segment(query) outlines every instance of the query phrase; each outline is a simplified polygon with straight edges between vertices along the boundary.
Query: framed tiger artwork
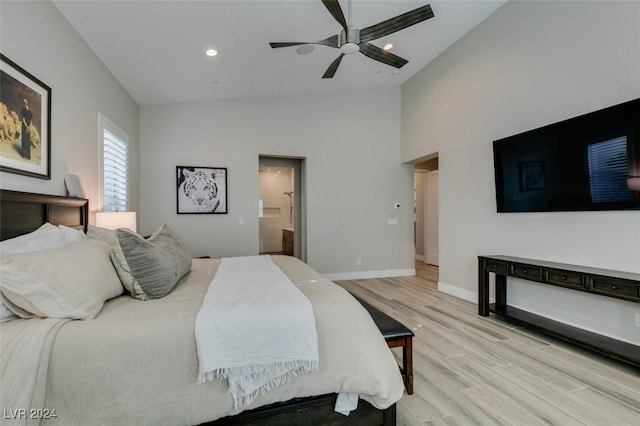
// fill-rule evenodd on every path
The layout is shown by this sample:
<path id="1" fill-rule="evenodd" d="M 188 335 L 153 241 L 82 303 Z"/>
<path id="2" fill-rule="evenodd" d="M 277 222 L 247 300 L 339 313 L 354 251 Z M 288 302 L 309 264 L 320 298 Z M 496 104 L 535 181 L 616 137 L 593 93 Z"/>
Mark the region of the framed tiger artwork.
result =
<path id="1" fill-rule="evenodd" d="M 211 167 L 176 166 L 177 200 L 177 214 L 228 214 L 227 191 L 227 168 Z"/>

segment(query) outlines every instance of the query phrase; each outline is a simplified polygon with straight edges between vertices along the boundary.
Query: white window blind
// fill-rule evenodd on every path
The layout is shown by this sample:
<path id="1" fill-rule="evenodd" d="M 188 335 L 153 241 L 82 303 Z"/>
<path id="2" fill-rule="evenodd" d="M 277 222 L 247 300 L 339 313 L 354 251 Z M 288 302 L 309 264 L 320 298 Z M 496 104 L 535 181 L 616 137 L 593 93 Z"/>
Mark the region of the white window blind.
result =
<path id="1" fill-rule="evenodd" d="M 102 129 L 103 135 L 102 170 L 102 191 L 103 211 L 107 212 L 128 211 L 128 146 L 127 135 L 102 117 Z"/>
<path id="2" fill-rule="evenodd" d="M 627 188 L 628 167 L 627 146 L 627 136 L 617 138 L 593 144 L 588 146 L 588 155 L 589 177 L 590 181 L 592 202 L 597 203 L 629 201 L 633 201 L 633 194 Z"/>

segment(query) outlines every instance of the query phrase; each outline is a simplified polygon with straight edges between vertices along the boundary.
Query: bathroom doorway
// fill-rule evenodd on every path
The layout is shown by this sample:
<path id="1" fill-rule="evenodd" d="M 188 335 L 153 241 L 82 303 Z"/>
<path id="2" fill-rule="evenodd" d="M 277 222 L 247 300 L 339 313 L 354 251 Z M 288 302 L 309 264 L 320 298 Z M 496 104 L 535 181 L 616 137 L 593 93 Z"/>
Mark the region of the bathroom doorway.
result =
<path id="1" fill-rule="evenodd" d="M 437 153 L 414 165 L 414 235 L 416 260 L 430 265 L 439 266 L 439 163 Z"/>
<path id="2" fill-rule="evenodd" d="M 283 254 L 293 256 L 306 262 L 306 225 L 304 171 L 304 159 L 268 156 L 260 155 L 259 160 L 259 254 Z"/>

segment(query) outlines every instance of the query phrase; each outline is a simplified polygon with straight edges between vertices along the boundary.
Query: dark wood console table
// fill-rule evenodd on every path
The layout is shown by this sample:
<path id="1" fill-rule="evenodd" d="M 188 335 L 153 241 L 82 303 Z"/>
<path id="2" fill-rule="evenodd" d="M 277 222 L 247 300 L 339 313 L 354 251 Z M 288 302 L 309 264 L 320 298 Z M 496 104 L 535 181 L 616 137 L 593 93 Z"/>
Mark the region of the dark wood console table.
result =
<path id="1" fill-rule="evenodd" d="M 479 315 L 486 316 L 491 312 L 504 316 L 513 321 L 633 365 L 640 367 L 640 347 L 546 318 L 508 305 L 506 281 L 507 277 L 513 277 L 619 299 L 640 303 L 640 274 L 522 258 L 498 255 L 478 256 L 478 301 Z M 495 304 L 489 304 L 489 273 L 495 273 Z"/>

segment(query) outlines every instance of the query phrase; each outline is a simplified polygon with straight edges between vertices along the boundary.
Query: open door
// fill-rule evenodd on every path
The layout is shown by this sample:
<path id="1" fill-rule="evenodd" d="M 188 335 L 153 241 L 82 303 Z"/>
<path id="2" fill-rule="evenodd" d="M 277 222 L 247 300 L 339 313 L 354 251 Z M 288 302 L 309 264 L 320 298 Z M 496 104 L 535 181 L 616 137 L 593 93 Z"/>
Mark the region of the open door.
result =
<path id="1" fill-rule="evenodd" d="M 425 233 L 425 263 L 438 266 L 439 264 L 439 219 L 438 214 L 439 208 L 438 204 L 439 196 L 438 197 L 439 177 L 438 170 L 435 170 L 426 172 L 425 187 L 425 225 L 424 229 Z"/>

